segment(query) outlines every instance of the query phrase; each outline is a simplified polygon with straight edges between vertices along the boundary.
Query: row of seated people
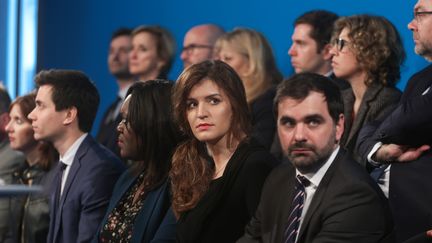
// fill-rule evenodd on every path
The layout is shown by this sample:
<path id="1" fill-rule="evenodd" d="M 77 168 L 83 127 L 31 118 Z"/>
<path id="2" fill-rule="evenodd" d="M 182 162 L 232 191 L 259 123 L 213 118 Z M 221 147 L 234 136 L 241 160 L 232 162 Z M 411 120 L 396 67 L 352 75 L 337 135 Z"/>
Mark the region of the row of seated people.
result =
<path id="1" fill-rule="evenodd" d="M 177 241 L 182 242 L 323 242 L 401 242 L 416 235 L 422 241 L 431 225 L 427 219 L 430 208 L 418 208 L 431 200 L 426 196 L 406 192 L 430 171 L 423 161 L 408 164 L 402 169 L 397 163 L 390 168 L 379 164 L 391 161 L 421 160 L 427 154 L 429 139 L 411 139 L 430 125 L 428 114 L 419 113 L 412 107 L 426 107 L 430 95 L 428 82 L 417 87 L 418 74 L 409 85 L 409 91 L 418 99 L 404 98 L 399 103 L 400 93 L 394 87 L 404 55 L 399 34 L 389 21 L 381 17 L 362 15 L 341 18 L 335 21 L 330 43 L 323 47 L 336 77 L 345 79 L 351 88 L 340 92 L 342 81 L 310 73 L 295 75 L 274 88 L 280 76 L 276 69 L 270 47 L 261 34 L 250 29 L 238 29 L 223 35 L 216 41 L 216 58 L 224 61 L 207 61 L 188 66 L 178 79 L 173 89 L 169 81 L 144 79 L 129 86 L 124 101 L 120 107 L 121 121 L 117 124 L 119 153 L 122 158 L 134 161 L 128 171 L 113 154 L 97 143 L 89 135 L 99 100 L 98 92 L 85 75 L 79 72 L 60 70 L 43 71 L 36 76 L 37 95 L 31 93 L 27 99 L 37 101 L 27 111 L 16 101 L 10 107 L 10 120 L 6 128 L 13 148 L 24 152 L 28 169 L 37 164 L 43 173 L 42 178 L 50 184 L 49 203 L 41 197 L 41 208 L 50 206 L 50 217 L 42 210 L 46 220 L 38 232 L 25 232 L 29 227 L 19 227 L 7 232 L 12 238 L 22 234 L 31 237 L 48 235 L 48 242 L 123 242 Z M 415 184 L 403 187 L 405 194 L 395 194 L 384 179 L 383 193 L 367 173 L 367 169 L 385 169 L 383 176 L 398 168 L 405 173 L 410 170 Z M 280 162 L 269 153 L 268 141 L 272 141 L 277 127 L 275 144 L 289 162 L 273 169 Z M 358 133 L 365 123 L 387 118 L 375 133 Z M 27 144 L 17 135 L 21 124 L 26 124 Z M 409 27 L 415 33 L 420 31 L 419 19 L 417 15 Z M 60 156 L 60 162 L 48 173 L 49 164 L 53 164 L 56 150 Z M 10 210 L 25 215 L 15 218 L 22 219 L 36 210 Z M 298 52 L 302 43 L 295 40 L 290 53 Z M 308 17 L 326 13 L 318 10 L 304 15 Z M 410 199 L 409 211 L 399 205 Z M 266 122 L 262 123 L 256 119 L 264 113 Z M 26 201 L 37 201 L 35 196 L 29 196 Z M 48 165 L 44 167 L 38 162 L 46 160 Z M 421 52 L 417 51 L 428 59 L 428 52 Z M 412 123 L 408 115 L 418 118 Z M 299 20 L 296 28 L 306 23 Z M 130 70 L 135 66 L 131 57 Z M 16 174 L 22 179 L 26 173 Z M 421 76 L 429 74 L 427 68 Z"/>

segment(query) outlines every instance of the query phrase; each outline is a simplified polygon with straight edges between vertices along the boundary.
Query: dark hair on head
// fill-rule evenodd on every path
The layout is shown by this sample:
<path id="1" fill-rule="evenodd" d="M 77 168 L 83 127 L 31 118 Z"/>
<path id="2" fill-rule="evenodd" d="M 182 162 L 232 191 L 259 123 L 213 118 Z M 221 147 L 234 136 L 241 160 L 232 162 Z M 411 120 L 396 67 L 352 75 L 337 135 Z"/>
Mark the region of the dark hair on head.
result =
<path id="1" fill-rule="evenodd" d="M 135 135 L 138 141 L 137 150 L 140 153 L 139 158 L 132 158 L 138 160 L 131 168 L 136 175 L 144 170 L 146 185 L 153 187 L 157 185 L 167 178 L 171 165 L 171 157 L 175 148 L 181 139 L 180 132 L 177 125 L 174 121 L 171 98 L 171 91 L 173 84 L 165 80 L 150 80 L 145 82 L 137 82 L 132 85 L 127 92 L 127 96 L 131 95 L 128 110 L 127 120 L 129 125 L 125 129 L 131 129 Z"/>
<path id="2" fill-rule="evenodd" d="M 231 127 L 228 133 L 227 147 L 231 147 L 234 140 L 241 141 L 245 135 L 248 135 L 251 129 L 250 115 L 243 84 L 240 78 L 234 70 L 227 64 L 221 61 L 204 61 L 204 62 L 192 65 L 185 69 L 179 77 L 174 89 L 173 96 L 175 118 L 183 132 L 188 136 L 188 140 L 179 146 L 174 154 L 172 168 L 170 174 L 173 191 L 173 210 L 177 216 L 182 212 L 189 210 L 195 206 L 207 190 L 210 182 L 214 173 L 214 168 L 213 164 L 207 161 L 208 156 L 204 148 L 204 144 L 195 138 L 191 130 L 187 117 L 188 98 L 191 91 L 196 85 L 206 80 L 213 82 L 221 89 L 228 98 L 232 109 Z"/>
<path id="3" fill-rule="evenodd" d="M 48 85 L 52 87 L 52 100 L 55 105 L 56 111 L 62 111 L 62 110 L 74 107 L 77 109 L 77 114 L 79 129 L 83 132 L 88 132 L 91 130 L 97 111 L 100 99 L 98 91 L 90 79 L 83 73 L 79 71 L 69 70 L 60 70 L 52 69 L 45 71 L 41 71 L 36 75 L 35 80 L 37 87 L 39 88 L 44 85 Z"/>
<path id="4" fill-rule="evenodd" d="M 149 33 L 156 38 L 157 48 L 157 54 L 159 58 L 165 62 L 165 65 L 161 69 L 159 75 L 160 78 L 166 78 L 174 60 L 175 51 L 176 47 L 176 43 L 174 38 L 170 32 L 166 29 L 160 26 L 147 26 L 143 25 L 134 29 L 132 33 L 132 37 L 133 37 L 140 33 Z"/>
<path id="5" fill-rule="evenodd" d="M 355 16 L 344 17 L 336 21 L 332 39 L 338 38 L 343 29 L 347 28 L 349 40 L 345 40 L 351 44 L 349 46 L 356 57 L 359 64 L 367 73 L 367 78 L 364 83 L 368 86 L 375 82 L 379 83 L 386 86 L 393 86 L 400 78 L 400 67 L 404 61 L 406 56 L 401 38 L 395 26 L 388 20 L 382 16 L 362 15 L 353 15 Z"/>
<path id="6" fill-rule="evenodd" d="M 340 116 L 344 111 L 344 106 L 340 90 L 336 84 L 330 78 L 314 73 L 305 72 L 294 75 L 288 79 L 283 81 L 282 83 L 278 85 L 276 95 L 274 99 L 274 109 L 276 117 L 278 116 L 278 105 L 283 99 L 288 98 L 301 101 L 305 99 L 312 91 L 317 92 L 323 94 L 327 103 L 327 107 L 330 115 L 335 123 L 336 124 L 339 120 Z"/>
<path id="7" fill-rule="evenodd" d="M 312 27 L 310 34 L 311 38 L 316 41 L 317 45 L 317 49 L 318 53 L 328 44 L 329 44 L 331 39 L 333 28 L 334 22 L 338 19 L 338 15 L 329 11 L 323 10 L 314 10 L 305 13 L 300 16 L 296 19 L 294 23 L 294 27 L 300 24 L 306 24 Z"/>
<path id="8" fill-rule="evenodd" d="M 48 171 L 52 166 L 58 159 L 58 153 L 51 143 L 43 141 L 38 141 L 38 164 L 43 170 Z M 10 104 L 9 113 L 15 105 L 19 106 L 23 117 L 27 123 L 31 123 L 31 120 L 27 118 L 29 114 L 35 107 L 35 103 L 36 93 L 32 91 L 31 93 L 18 97 Z"/>
<path id="9" fill-rule="evenodd" d="M 111 37 L 111 41 L 117 38 L 117 37 L 124 36 L 131 36 L 132 34 L 132 30 L 129 28 L 122 27 L 113 32 Z"/>
<path id="10" fill-rule="evenodd" d="M 8 109 L 10 105 L 11 101 L 11 99 L 6 89 L 0 87 L 0 114 L 2 114 L 9 111 L 8 110 Z"/>

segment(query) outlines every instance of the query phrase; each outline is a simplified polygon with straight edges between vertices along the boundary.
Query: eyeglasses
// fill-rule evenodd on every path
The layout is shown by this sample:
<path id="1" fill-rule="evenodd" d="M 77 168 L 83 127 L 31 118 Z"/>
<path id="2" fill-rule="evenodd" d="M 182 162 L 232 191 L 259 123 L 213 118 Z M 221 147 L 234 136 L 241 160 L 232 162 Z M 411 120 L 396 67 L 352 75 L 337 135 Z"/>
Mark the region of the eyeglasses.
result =
<path id="1" fill-rule="evenodd" d="M 339 39 L 335 39 L 333 45 L 334 46 L 336 46 L 336 48 L 338 51 L 342 51 L 342 50 L 344 47 L 345 46 L 348 44 L 349 44 L 349 42 L 341 38 L 337 38 Z"/>
<path id="2" fill-rule="evenodd" d="M 182 52 L 190 53 L 194 50 L 200 48 L 206 48 L 211 49 L 214 47 L 210 45 L 193 44 L 190 44 L 190 45 L 183 47 Z"/>
<path id="3" fill-rule="evenodd" d="M 417 22 L 421 21 L 422 17 L 428 15 L 432 14 L 432 11 L 415 11 L 414 14 L 414 18 Z"/>

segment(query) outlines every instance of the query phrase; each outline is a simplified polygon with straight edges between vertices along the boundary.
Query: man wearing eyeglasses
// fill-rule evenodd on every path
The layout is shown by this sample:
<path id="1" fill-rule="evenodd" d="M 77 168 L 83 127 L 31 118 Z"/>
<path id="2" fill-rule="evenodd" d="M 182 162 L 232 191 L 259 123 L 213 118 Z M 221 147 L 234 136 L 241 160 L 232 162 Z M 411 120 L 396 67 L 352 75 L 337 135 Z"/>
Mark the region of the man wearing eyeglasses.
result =
<path id="1" fill-rule="evenodd" d="M 216 25 L 212 24 L 204 24 L 202 25 L 194 26 L 187 32 L 184 38 L 183 47 L 180 58 L 183 62 L 184 68 L 185 68 L 193 64 L 199 63 L 206 60 L 212 59 L 213 53 L 213 48 L 216 41 L 224 32 L 222 28 Z"/>
<path id="2" fill-rule="evenodd" d="M 330 41 L 334 22 L 338 19 L 337 15 L 331 12 L 322 10 L 312 10 L 314 11 L 307 12 L 297 18 L 294 23 L 294 32 L 292 35 L 292 44 L 288 51 L 288 54 L 291 58 L 291 63 L 294 69 L 295 73 L 307 72 L 311 72 L 330 77 L 334 80 L 341 89 L 346 89 L 350 87 L 346 81 L 338 79 L 334 77 L 331 65 L 331 60 L 332 56 L 329 52 L 331 48 Z"/>
<path id="3" fill-rule="evenodd" d="M 432 172 L 432 152 L 430 148 L 432 141 L 432 65 L 430 65 L 412 76 L 408 82 L 397 108 L 381 123 L 369 124 L 361 130 L 358 141 L 359 153 L 375 168 L 372 174 L 376 176 L 378 182 L 382 188 L 389 191 L 389 200 L 395 221 L 397 242 L 401 242 L 417 234 L 421 237 L 426 237 L 425 231 L 432 228 L 432 182 L 431 178 Z M 419 0 L 414 8 L 414 18 L 407 26 L 413 33 L 416 53 L 424 57 L 427 61 L 432 61 L 432 0 Z"/>

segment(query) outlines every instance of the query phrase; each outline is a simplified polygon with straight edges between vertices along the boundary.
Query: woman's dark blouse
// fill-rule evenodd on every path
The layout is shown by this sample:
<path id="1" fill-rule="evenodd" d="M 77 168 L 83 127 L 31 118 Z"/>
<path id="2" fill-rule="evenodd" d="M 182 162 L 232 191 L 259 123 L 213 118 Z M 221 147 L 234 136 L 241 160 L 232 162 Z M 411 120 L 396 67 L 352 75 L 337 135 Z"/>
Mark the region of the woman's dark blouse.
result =
<path id="1" fill-rule="evenodd" d="M 121 200 L 108 216 L 107 222 L 105 224 L 102 228 L 100 234 L 100 242 L 115 242 L 117 243 L 130 242 L 132 235 L 134 223 L 136 216 L 140 211 L 143 205 L 145 196 L 144 191 L 140 193 L 137 200 L 135 204 L 133 202 L 134 197 L 144 179 L 144 172 L 138 178 L 135 183 L 127 193 L 123 196 Z"/>
<path id="2" fill-rule="evenodd" d="M 208 243 L 215 242 L 234 242 L 243 235 L 245 226 L 254 214 L 260 199 L 261 189 L 268 174 L 278 163 L 274 157 L 263 147 L 252 138 L 250 141 L 241 143 L 230 160 L 224 172 L 223 176 L 211 182 L 208 192 L 202 198 L 195 208 L 181 215 L 177 225 L 177 242 L 204 242 Z M 244 153 L 242 161 L 238 161 L 239 158 L 238 153 Z M 215 200 L 215 196 L 220 193 L 220 198 Z"/>

